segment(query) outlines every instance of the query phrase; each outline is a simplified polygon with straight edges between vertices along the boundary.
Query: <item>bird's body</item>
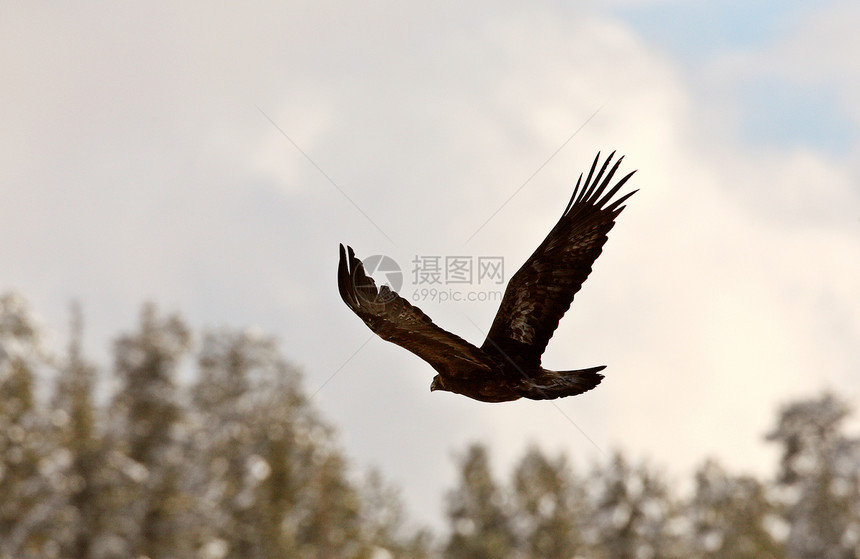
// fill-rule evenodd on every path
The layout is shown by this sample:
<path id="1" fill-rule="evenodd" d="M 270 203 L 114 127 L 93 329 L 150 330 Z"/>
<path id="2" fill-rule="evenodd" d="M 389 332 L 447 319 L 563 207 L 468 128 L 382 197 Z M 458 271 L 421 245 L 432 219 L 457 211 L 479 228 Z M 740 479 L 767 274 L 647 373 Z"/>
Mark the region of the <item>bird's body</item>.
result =
<path id="1" fill-rule="evenodd" d="M 498 312 L 482 346 L 478 347 L 434 324 L 427 315 L 385 286 L 378 289 L 351 248 L 341 246 L 338 274 L 339 292 L 346 303 L 379 337 L 408 349 L 429 363 L 437 372 L 430 390 L 445 390 L 487 402 L 511 401 L 523 397 L 537 400 L 550 399 L 578 394 L 594 388 L 601 382 L 603 366 L 567 371 L 550 371 L 541 367 L 540 358 L 560 319 L 568 309 L 576 293 L 591 271 L 591 266 L 599 255 L 617 216 L 624 208 L 622 204 L 633 192 L 611 201 L 613 197 L 633 173 L 628 174 L 604 194 L 622 159 L 606 172 L 613 155 L 609 156 L 597 173 L 598 154 L 584 183 L 580 177 L 570 202 L 558 222 L 543 242 L 510 280 Z"/>

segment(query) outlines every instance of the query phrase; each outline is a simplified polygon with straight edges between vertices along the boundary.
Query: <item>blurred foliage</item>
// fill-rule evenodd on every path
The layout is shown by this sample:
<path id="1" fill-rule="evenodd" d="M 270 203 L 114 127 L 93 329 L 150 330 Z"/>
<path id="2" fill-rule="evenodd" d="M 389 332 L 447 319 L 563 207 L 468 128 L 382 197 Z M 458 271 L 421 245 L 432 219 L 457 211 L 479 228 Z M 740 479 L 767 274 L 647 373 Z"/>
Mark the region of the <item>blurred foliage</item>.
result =
<path id="1" fill-rule="evenodd" d="M 769 524 L 775 522 L 777 509 L 767 497 L 765 486 L 754 478 L 747 476 L 733 476 L 727 473 L 721 465 L 714 460 L 709 460 L 695 473 L 695 493 L 687 505 L 686 514 L 691 524 L 695 556 L 719 559 L 761 559 L 785 556 L 784 550 L 769 529 Z"/>
<path id="2" fill-rule="evenodd" d="M 448 515 L 451 525 L 451 534 L 446 550 L 446 557 L 453 559 L 502 559 L 510 556 L 514 545 L 514 540 L 510 517 L 502 500 L 504 495 L 491 475 L 488 453 L 483 445 L 473 444 L 460 459 L 461 485 L 448 493 Z"/>
<path id="3" fill-rule="evenodd" d="M 460 484 L 448 494 L 449 531 L 445 557 L 509 557 L 519 559 L 578 558 L 632 559 L 651 558 L 776 559 L 860 559 L 860 439 L 846 435 L 841 426 L 850 411 L 846 403 L 828 393 L 820 397 L 787 405 L 778 416 L 777 427 L 767 438 L 782 446 L 781 468 L 771 480 L 729 474 L 715 459 L 706 460 L 696 473 L 691 495 L 680 497 L 659 471 L 645 463 L 631 463 L 621 452 L 615 452 L 603 463 L 595 463 L 587 473 L 578 475 L 563 456 L 549 457 L 533 446 L 515 467 L 509 487 L 494 482 L 488 448 L 476 443 L 460 460 Z"/>
<path id="4" fill-rule="evenodd" d="M 689 495 L 680 495 L 659 468 L 615 452 L 581 472 L 563 455 L 549 456 L 534 446 L 527 448 L 506 479 L 497 479 L 488 447 L 474 443 L 455 459 L 459 478 L 446 495 L 447 533 L 435 539 L 409 522 L 397 493 L 376 470 L 357 476 L 335 443 L 334 429 L 323 421 L 303 391 L 300 373 L 282 356 L 274 339 L 254 331 L 218 330 L 194 335 L 180 317 L 161 315 L 153 305 L 144 305 L 136 329 L 116 337 L 110 377 L 87 360 L 82 350 L 83 317 L 73 306 L 70 342 L 62 356 L 45 350 L 40 330 L 20 296 L 0 294 L 0 559 L 57 558 L 90 559 L 136 558 L 461 559 L 575 559 L 722 558 L 860 559 L 860 439 L 845 434 L 844 423 L 852 411 L 846 402 L 831 394 L 792 403 L 781 409 L 768 439 L 781 449 L 781 461 L 771 480 L 735 475 L 711 458 L 696 470 Z"/>
<path id="5" fill-rule="evenodd" d="M 777 480 L 782 514 L 789 528 L 786 545 L 789 555 L 802 558 L 849 559 L 860 557 L 860 439 L 846 437 L 842 431 L 843 423 L 850 413 L 848 405 L 831 394 L 826 394 L 820 398 L 792 403 L 782 408 L 777 425 L 767 438 L 782 445 L 782 455 Z"/>
<path id="6" fill-rule="evenodd" d="M 50 355 L 42 348 L 38 329 L 20 296 L 0 295 L 0 559 L 57 558 L 104 559 L 219 558 L 378 559 L 419 558 L 429 556 L 429 534 L 408 526 L 397 493 L 375 472 L 358 479 L 333 441 L 333 430 L 319 418 L 302 390 L 299 372 L 282 357 L 273 339 L 248 331 L 206 332 L 192 345 L 193 334 L 178 316 L 162 316 L 152 304 L 143 306 L 137 328 L 116 338 L 113 348 L 113 394 L 96 399 L 96 387 L 108 384 L 81 352 L 82 322 L 81 312 L 73 307 L 70 346 L 63 356 Z M 52 394 L 41 401 L 36 395 L 37 380 L 54 379 Z M 177 375 L 191 366 L 192 384 L 179 387 Z"/>

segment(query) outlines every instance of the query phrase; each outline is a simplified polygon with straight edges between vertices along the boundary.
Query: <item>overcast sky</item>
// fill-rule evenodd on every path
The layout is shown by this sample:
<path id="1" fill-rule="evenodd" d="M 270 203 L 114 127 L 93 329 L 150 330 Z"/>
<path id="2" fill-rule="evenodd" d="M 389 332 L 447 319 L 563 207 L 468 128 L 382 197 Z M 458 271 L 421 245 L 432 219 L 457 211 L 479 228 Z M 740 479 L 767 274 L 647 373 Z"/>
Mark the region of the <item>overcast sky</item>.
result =
<path id="1" fill-rule="evenodd" d="M 612 2 L 432 2 L 421 6 L 404 2 L 112 3 L 4 3 L 0 17 L 0 289 L 24 293 L 57 348 L 66 343 L 69 301 L 79 299 L 85 310 L 89 353 L 108 367 L 111 336 L 135 327 L 141 302 L 152 299 L 163 311 L 178 311 L 194 326 L 258 327 L 280 338 L 284 352 L 304 373 L 306 390 L 339 431 L 339 441 L 358 467 L 376 466 L 401 488 L 413 517 L 437 525 L 443 517 L 442 492 L 456 481 L 452 456 L 473 440 L 488 444 L 502 475 L 530 442 L 567 453 L 582 467 L 618 448 L 684 476 L 709 455 L 739 472 L 769 472 L 776 454 L 763 440 L 781 403 L 830 389 L 857 405 L 860 401 L 860 97 L 860 6 L 855 1 L 620 1 Z M 403 269 L 403 295 L 416 295 L 412 274 L 415 256 L 501 256 L 507 280 L 549 231 L 563 209 L 576 179 L 599 151 L 625 154 L 622 171 L 639 169 L 629 186 L 636 189 L 592 273 L 548 347 L 543 365 L 560 370 L 608 364 L 603 384 L 583 396 L 556 401 L 483 404 L 450 393 L 428 392 L 433 369 L 408 352 L 376 338 L 341 302 L 336 287 L 337 245 L 348 242 L 360 257 L 387 254 Z M 480 345 L 498 303 L 419 301 L 418 305 L 439 324 Z M 445 291 L 488 293 L 488 285 L 440 285 Z"/>

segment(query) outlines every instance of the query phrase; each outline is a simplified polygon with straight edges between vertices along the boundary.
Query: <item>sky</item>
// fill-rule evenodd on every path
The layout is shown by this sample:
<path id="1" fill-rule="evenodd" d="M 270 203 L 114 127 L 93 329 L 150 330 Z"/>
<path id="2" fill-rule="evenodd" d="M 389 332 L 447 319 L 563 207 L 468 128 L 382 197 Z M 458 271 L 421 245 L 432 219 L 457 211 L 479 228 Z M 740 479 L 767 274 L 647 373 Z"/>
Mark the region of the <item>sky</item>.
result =
<path id="1" fill-rule="evenodd" d="M 179 312 L 194 328 L 258 328 L 279 338 L 285 355 L 303 372 L 306 391 L 337 430 L 339 442 L 358 470 L 374 466 L 398 487 L 414 520 L 442 526 L 445 491 L 456 483 L 455 457 L 473 440 L 487 444 L 501 478 L 530 443 L 567 455 L 581 469 L 619 449 L 683 478 L 711 455 L 735 471 L 765 475 L 772 470 L 777 454 L 764 440 L 781 404 L 830 390 L 856 405 L 860 402 L 860 96 L 860 6 L 850 1 L 675 1 L 545 2 L 530 3 L 270 2 L 244 3 L 5 3 L 0 13 L 0 291 L 21 291 L 46 331 L 46 345 L 65 346 L 70 301 L 84 307 L 88 353 L 109 369 L 111 338 L 135 327 L 141 303 L 152 300 L 165 312 Z M 548 233 L 596 152 L 624 154 L 621 172 L 637 171 L 628 187 L 639 188 L 616 223 L 604 251 L 543 356 L 552 370 L 608 365 L 598 390 L 554 402 L 482 403 L 429 389 L 433 369 L 406 351 L 376 338 L 342 303 L 336 289 L 338 243 L 349 243 L 360 257 L 387 255 L 402 269 L 402 292 L 441 325 L 480 345 L 496 311 L 498 286 L 482 283 L 437 285 L 444 293 L 484 300 L 439 301 L 415 283 L 416 259 L 501 257 L 505 282 Z"/>

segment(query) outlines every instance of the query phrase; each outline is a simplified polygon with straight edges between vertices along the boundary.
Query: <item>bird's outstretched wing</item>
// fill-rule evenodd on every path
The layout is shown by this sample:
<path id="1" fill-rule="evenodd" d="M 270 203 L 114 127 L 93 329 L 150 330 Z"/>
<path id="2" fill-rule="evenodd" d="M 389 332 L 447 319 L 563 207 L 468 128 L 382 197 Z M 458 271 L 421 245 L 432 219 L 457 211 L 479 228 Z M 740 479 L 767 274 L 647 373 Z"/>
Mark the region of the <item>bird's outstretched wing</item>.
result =
<path id="1" fill-rule="evenodd" d="M 606 172 L 615 152 L 612 152 L 595 176 L 600 154 L 598 153 L 584 183 L 581 174 L 570 201 L 560 219 L 543 242 L 510 280 L 498 311 L 482 349 L 499 351 L 527 366 L 538 366 L 542 355 L 561 318 L 569 308 L 575 294 L 591 272 L 593 262 L 597 259 L 617 216 L 625 208 L 621 204 L 636 191 L 631 192 L 610 203 L 611 199 L 635 172 L 629 173 L 607 192 L 607 188 L 622 161 L 622 157 Z"/>
<path id="2" fill-rule="evenodd" d="M 338 271 L 338 287 L 343 300 L 377 335 L 414 353 L 432 365 L 437 371 L 455 374 L 457 368 L 469 365 L 472 369 L 483 368 L 489 373 L 490 369 L 484 364 L 482 351 L 471 343 L 437 326 L 425 313 L 384 285 L 378 290 L 373 279 L 366 275 L 362 262 L 354 256 L 353 248 L 340 245 L 340 257 Z M 469 363 L 458 363 L 459 359 Z"/>

